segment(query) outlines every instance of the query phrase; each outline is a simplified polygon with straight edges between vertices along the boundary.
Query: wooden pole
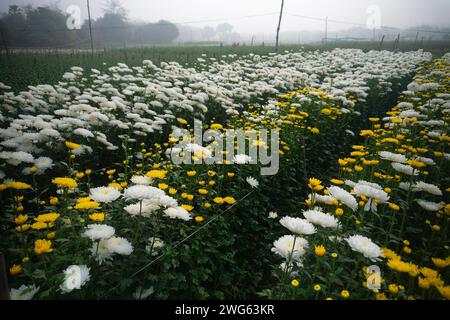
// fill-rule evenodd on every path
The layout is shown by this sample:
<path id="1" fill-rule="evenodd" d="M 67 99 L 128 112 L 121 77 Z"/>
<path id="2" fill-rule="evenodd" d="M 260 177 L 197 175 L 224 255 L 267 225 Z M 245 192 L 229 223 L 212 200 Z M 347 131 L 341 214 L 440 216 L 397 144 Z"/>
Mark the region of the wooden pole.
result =
<path id="1" fill-rule="evenodd" d="M 414 43 L 414 44 L 415 49 L 418 41 L 419 33 L 420 32 L 417 32 L 416 35 Z"/>
<path id="2" fill-rule="evenodd" d="M 380 51 L 381 50 L 385 37 L 385 35 L 383 35 L 380 42 L 379 47 Z"/>
<path id="3" fill-rule="evenodd" d="M 9 291 L 7 274 L 7 270 L 3 252 L 1 250 L 0 253 L 0 300 L 9 300 L 10 298 Z"/>
<path id="4" fill-rule="evenodd" d="M 400 38 L 400 32 L 397 36 L 396 40 L 395 38 L 393 50 L 395 51 L 397 48 Z"/>
<path id="5" fill-rule="evenodd" d="M 0 25 L 0 33 L 2 40 L 3 46 L 7 55 L 9 54 L 8 45 L 7 46 L 7 41 L 6 37 L 7 31 L 5 32 L 4 28 Z"/>
<path id="6" fill-rule="evenodd" d="M 326 15 L 325 22 L 325 47 L 327 47 L 328 33 L 328 18 Z"/>
<path id="7" fill-rule="evenodd" d="M 278 52 L 279 44 L 279 35 L 281 23 L 283 13 L 284 1 L 284 0 L 281 1 L 281 6 L 279 18 L 278 24 L 276 32 L 276 52 Z"/>
<path id="8" fill-rule="evenodd" d="M 91 18 L 90 11 L 90 5 L 89 0 L 87 0 L 88 19 L 89 20 L 88 25 L 89 23 L 90 40 L 91 48 L 91 55 L 95 54 L 94 53 L 93 41 L 92 32 Z"/>

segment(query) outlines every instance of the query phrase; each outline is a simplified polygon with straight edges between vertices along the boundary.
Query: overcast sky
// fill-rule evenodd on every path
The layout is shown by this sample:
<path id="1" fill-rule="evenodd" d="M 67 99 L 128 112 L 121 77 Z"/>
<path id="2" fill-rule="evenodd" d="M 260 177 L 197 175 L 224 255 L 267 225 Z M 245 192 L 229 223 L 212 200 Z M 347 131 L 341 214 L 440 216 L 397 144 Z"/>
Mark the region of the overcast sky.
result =
<path id="1" fill-rule="evenodd" d="M 321 0 L 285 0 L 285 14 L 282 24 L 282 31 L 319 30 L 324 29 L 324 22 L 292 16 L 297 15 L 316 17 L 323 17 L 327 16 L 331 19 L 359 23 L 365 25 L 370 15 L 366 10 L 372 5 L 379 6 L 381 25 L 401 28 L 425 24 L 430 25 L 450 26 L 450 0 Z M 280 8 L 281 0 L 121 0 L 122 5 L 127 9 L 129 19 L 151 22 L 164 19 L 174 22 L 189 22 L 189 25 L 201 27 L 207 25 L 215 26 L 220 23 L 225 22 L 232 24 L 237 32 L 246 33 L 273 33 L 276 27 L 278 17 L 276 13 Z M 87 18 L 86 0 L 0 0 L 0 11 L 6 11 L 10 4 L 24 5 L 30 3 L 36 6 L 56 3 L 65 11 L 69 5 L 80 5 L 82 18 Z M 106 0 L 91 0 L 91 13 L 94 18 L 101 15 Z M 328 30 L 333 31 L 347 28 L 351 25 L 340 24 L 330 21 Z M 263 15 L 270 14 L 266 16 L 242 18 L 244 16 Z M 194 22 L 208 20 L 200 23 Z"/>

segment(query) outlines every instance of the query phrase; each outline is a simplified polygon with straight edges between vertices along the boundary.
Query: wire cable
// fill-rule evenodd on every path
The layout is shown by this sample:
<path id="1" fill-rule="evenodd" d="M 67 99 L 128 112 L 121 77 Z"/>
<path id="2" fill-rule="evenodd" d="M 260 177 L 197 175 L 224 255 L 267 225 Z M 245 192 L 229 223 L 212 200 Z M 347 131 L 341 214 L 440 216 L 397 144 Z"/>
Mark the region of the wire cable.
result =
<path id="1" fill-rule="evenodd" d="M 433 33 L 446 34 L 450 34 L 450 31 L 436 30 L 411 29 L 404 29 L 397 27 L 383 25 L 379 27 L 381 28 L 379 29 L 388 29 L 400 31 L 405 32 L 414 32 Z M 341 24 L 351 25 L 363 27 L 369 29 L 366 24 L 352 22 L 348 21 L 338 20 L 328 18 L 328 22 L 331 22 Z M 325 18 L 302 15 L 291 13 L 286 13 L 287 15 L 303 19 L 307 19 L 312 20 L 321 21 L 325 22 L 327 19 Z"/>
<path id="2" fill-rule="evenodd" d="M 199 232 L 207 227 L 216 220 L 249 196 L 258 189 L 255 188 L 251 190 L 241 198 L 220 213 L 214 216 L 207 222 L 198 228 L 181 240 L 175 243 L 171 248 L 172 249 L 176 248 L 185 242 Z M 167 255 L 167 252 L 160 255 L 149 262 L 133 273 L 127 278 L 132 278 L 139 274 L 145 270 L 156 262 L 162 258 Z M 119 284 L 108 290 L 110 292 L 118 288 L 121 285 Z M 268 177 L 270 178 L 266 181 L 270 181 L 275 175 Z"/>

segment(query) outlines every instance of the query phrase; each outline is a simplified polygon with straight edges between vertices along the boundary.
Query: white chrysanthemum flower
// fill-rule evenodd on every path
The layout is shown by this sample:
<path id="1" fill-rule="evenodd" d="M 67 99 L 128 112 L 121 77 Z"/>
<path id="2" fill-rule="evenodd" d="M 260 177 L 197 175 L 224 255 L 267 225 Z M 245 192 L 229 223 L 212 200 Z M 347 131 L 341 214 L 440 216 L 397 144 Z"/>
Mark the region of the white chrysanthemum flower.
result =
<path id="1" fill-rule="evenodd" d="M 107 239 L 111 237 L 115 234 L 115 229 L 111 226 L 103 224 L 91 224 L 87 226 L 87 228 L 83 234 L 84 236 L 88 237 L 92 240 Z"/>
<path id="2" fill-rule="evenodd" d="M 354 187 L 358 184 L 360 185 L 371 186 L 369 187 L 373 188 L 380 190 L 383 190 L 383 187 L 378 184 L 373 182 L 369 182 L 364 180 L 360 180 L 352 186 Z"/>
<path id="3" fill-rule="evenodd" d="M 203 158 L 209 158 L 212 156 L 212 152 L 208 149 L 197 144 L 194 144 L 190 143 L 185 146 L 185 150 L 189 152 L 193 153 L 197 156 Z"/>
<path id="4" fill-rule="evenodd" d="M 133 251 L 133 247 L 131 243 L 126 239 L 121 237 L 112 237 L 107 240 L 107 244 L 106 245 L 108 248 L 112 253 L 116 253 L 122 255 L 130 255 Z"/>
<path id="5" fill-rule="evenodd" d="M 10 291 L 10 296 L 11 300 L 31 300 L 38 291 L 39 291 L 40 287 L 37 287 L 34 285 L 25 286 L 27 285 L 22 285 L 17 289 L 12 288 Z"/>
<path id="6" fill-rule="evenodd" d="M 443 194 L 441 190 L 436 186 L 432 184 L 426 183 L 422 181 L 418 181 L 420 182 L 415 183 L 412 189 L 414 191 L 424 191 L 429 193 L 433 195 L 442 196 Z"/>
<path id="7" fill-rule="evenodd" d="M 148 217 L 161 207 L 160 206 L 148 200 L 143 200 L 142 203 L 131 204 L 124 207 L 124 210 L 128 212 L 129 214 L 133 216 L 137 216 L 142 215 L 140 216 Z"/>
<path id="8" fill-rule="evenodd" d="M 359 235 L 355 235 L 349 237 L 345 240 L 349 245 L 352 249 L 352 250 L 360 253 L 364 255 L 364 256 L 372 261 L 379 261 L 383 255 L 381 250 L 379 246 L 375 244 L 372 240 L 364 236 Z"/>
<path id="9" fill-rule="evenodd" d="M 419 206 L 423 208 L 424 210 L 433 212 L 441 210 L 443 207 L 444 206 L 440 203 L 437 203 L 420 199 L 416 199 L 416 201 L 419 205 Z"/>
<path id="10" fill-rule="evenodd" d="M 412 184 L 408 182 L 400 182 L 399 184 L 399 188 L 403 190 L 407 191 L 411 189 L 412 189 Z"/>
<path id="11" fill-rule="evenodd" d="M 350 208 L 354 211 L 358 208 L 358 204 L 356 200 L 350 193 L 343 189 L 339 187 L 335 186 L 330 186 L 332 187 L 327 188 L 329 195 L 333 197 L 341 202 Z"/>
<path id="12" fill-rule="evenodd" d="M 97 242 L 94 242 L 90 250 L 91 254 L 100 265 L 112 259 L 112 257 L 113 253 L 109 250 L 107 243 L 108 245 L 108 243 L 106 239 L 102 239 Z"/>
<path id="13" fill-rule="evenodd" d="M 402 163 L 406 163 L 407 159 L 404 155 L 400 154 L 393 153 L 388 151 L 381 151 L 377 154 L 384 160 L 388 160 L 393 162 Z"/>
<path id="14" fill-rule="evenodd" d="M 246 164 L 251 162 L 252 160 L 253 159 L 249 156 L 244 154 L 238 154 L 234 156 L 232 161 L 236 164 Z"/>
<path id="15" fill-rule="evenodd" d="M 411 118 L 415 117 L 415 118 L 423 116 L 420 113 L 414 110 L 406 110 L 404 111 L 403 111 L 397 116 L 402 117 L 407 117 Z"/>
<path id="16" fill-rule="evenodd" d="M 88 138 L 93 138 L 94 136 L 94 134 L 90 131 L 86 129 L 82 128 L 78 128 L 73 131 L 74 134 L 82 136 Z"/>
<path id="17" fill-rule="evenodd" d="M 56 138 L 60 137 L 61 134 L 56 130 L 51 128 L 46 128 L 44 129 L 43 129 L 39 132 L 40 134 L 48 137 L 52 137 Z"/>
<path id="18" fill-rule="evenodd" d="M 154 288 L 152 287 L 145 289 L 143 287 L 139 286 L 133 294 L 133 298 L 140 300 L 145 299 L 154 293 Z"/>
<path id="19" fill-rule="evenodd" d="M 436 165 L 435 161 L 433 159 L 425 157 L 418 157 L 414 159 L 417 161 L 419 161 L 424 163 L 430 166 L 432 166 Z"/>
<path id="20" fill-rule="evenodd" d="M 344 184 L 352 188 L 357 184 L 353 181 L 348 179 L 347 179 L 344 181 Z"/>
<path id="21" fill-rule="evenodd" d="M 355 136 L 355 133 L 353 131 L 346 129 L 345 132 L 351 136 Z"/>
<path id="22" fill-rule="evenodd" d="M 108 203 L 113 201 L 117 199 L 121 196 L 121 194 L 116 188 L 112 187 L 99 187 L 95 188 L 91 188 L 89 197 L 94 201 L 104 203 Z"/>
<path id="23" fill-rule="evenodd" d="M 432 138 L 436 138 L 435 139 L 440 137 L 441 135 L 442 134 L 438 131 L 429 131 L 427 135 Z"/>
<path id="24" fill-rule="evenodd" d="M 144 175 L 140 175 L 142 176 L 133 176 L 131 179 L 132 183 L 133 183 L 137 185 L 150 185 L 152 181 L 152 179 Z"/>
<path id="25" fill-rule="evenodd" d="M 287 259 L 291 256 L 291 259 L 295 261 L 300 261 L 302 257 L 305 253 L 308 246 L 308 241 L 302 237 L 298 237 L 291 235 L 285 235 L 274 241 L 271 251 Z"/>
<path id="26" fill-rule="evenodd" d="M 136 216 L 142 214 L 142 215 L 144 214 L 143 205 L 139 203 L 134 203 L 136 204 L 130 204 L 124 207 L 125 212 L 126 211 L 131 215 Z"/>
<path id="27" fill-rule="evenodd" d="M 418 173 L 419 172 L 409 165 L 398 163 L 393 162 L 391 165 L 394 169 L 395 170 L 401 173 L 408 175 L 417 175 Z"/>
<path id="28" fill-rule="evenodd" d="M 366 181 L 359 181 L 354 187 L 354 193 L 358 196 L 364 195 L 369 198 L 364 208 L 365 212 L 370 210 L 373 212 L 377 212 L 377 203 L 373 200 L 377 200 L 381 203 L 386 203 L 390 198 L 386 192 L 383 189 L 382 191 L 380 186 L 375 184 L 364 182 Z"/>
<path id="29" fill-rule="evenodd" d="M 162 207 L 177 207 L 178 205 L 178 203 L 176 199 L 170 196 L 166 195 L 164 195 L 156 201 L 153 202 L 157 203 L 156 202 Z"/>
<path id="30" fill-rule="evenodd" d="M 312 210 L 309 210 L 303 211 L 303 215 L 306 219 L 306 220 L 315 225 L 318 225 L 325 228 L 339 228 L 340 226 L 339 221 L 333 216 L 323 212 L 319 210 L 321 209 L 316 207 Z"/>
<path id="31" fill-rule="evenodd" d="M 2 158 L 8 160 L 11 164 L 16 165 L 22 163 L 20 162 L 33 163 L 34 161 L 34 156 L 29 153 L 22 151 L 17 151 L 15 152 L 1 152 L 0 154 L 0 158 Z"/>
<path id="32" fill-rule="evenodd" d="M 51 158 L 47 157 L 40 157 L 34 160 L 34 164 L 38 170 L 43 171 L 44 171 L 52 167 L 53 167 L 53 161 Z"/>
<path id="33" fill-rule="evenodd" d="M 247 183 L 253 188 L 257 188 L 259 185 L 259 184 L 258 180 L 250 176 L 246 178 Z"/>
<path id="34" fill-rule="evenodd" d="M 315 203 L 318 203 L 331 204 L 337 200 L 331 196 L 327 195 L 314 194 L 309 194 L 307 198 Z"/>
<path id="35" fill-rule="evenodd" d="M 165 246 L 164 241 L 157 237 L 152 237 L 148 239 L 148 245 L 146 245 L 145 249 L 148 254 L 152 253 L 152 256 L 156 256 L 160 250 Z"/>
<path id="36" fill-rule="evenodd" d="M 80 289 L 90 278 L 90 274 L 89 273 L 90 269 L 85 265 L 70 265 L 64 272 L 65 277 L 63 283 L 59 286 L 63 293 L 68 293 L 76 289 Z"/>
<path id="37" fill-rule="evenodd" d="M 157 199 L 165 195 L 164 191 L 161 190 L 157 188 L 151 186 L 141 185 L 135 185 L 127 188 L 124 192 L 124 197 L 128 199 L 135 199 L 139 200 L 150 199 Z"/>
<path id="38" fill-rule="evenodd" d="M 270 213 L 269 211 L 268 218 L 272 219 L 276 219 L 278 216 L 277 212 L 271 211 Z"/>
<path id="39" fill-rule="evenodd" d="M 31 169 L 33 168 L 29 167 L 24 168 L 22 171 L 21 171 L 23 175 L 30 175 L 32 174 Z M 42 172 L 39 172 L 39 170 L 34 174 L 42 174 Z"/>
<path id="40" fill-rule="evenodd" d="M 310 235 L 315 233 L 316 229 L 313 224 L 312 224 L 308 221 L 304 219 L 291 217 L 282 217 L 284 218 L 280 219 L 280 224 L 295 234 L 306 235 Z"/>
<path id="41" fill-rule="evenodd" d="M 191 220 L 192 218 L 189 214 L 189 212 L 182 207 L 177 207 L 173 208 L 168 208 L 165 210 L 164 211 L 165 215 L 173 219 L 177 218 L 182 220 L 187 221 Z"/>

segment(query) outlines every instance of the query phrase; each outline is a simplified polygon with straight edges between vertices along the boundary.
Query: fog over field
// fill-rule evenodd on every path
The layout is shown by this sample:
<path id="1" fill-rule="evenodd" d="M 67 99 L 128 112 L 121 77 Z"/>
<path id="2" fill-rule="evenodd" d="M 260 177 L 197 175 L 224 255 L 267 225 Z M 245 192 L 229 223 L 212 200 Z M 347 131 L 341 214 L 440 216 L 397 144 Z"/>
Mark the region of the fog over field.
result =
<path id="1" fill-rule="evenodd" d="M 398 0 L 394 1 L 384 0 L 345 0 L 341 1 L 327 0 L 308 1 L 304 0 L 286 0 L 285 5 L 285 14 L 282 25 L 283 31 L 316 30 L 322 30 L 324 22 L 315 20 L 293 16 L 298 15 L 316 18 L 323 18 L 327 15 L 330 19 L 365 24 L 368 16 L 367 9 L 374 5 L 379 6 L 382 25 L 404 28 L 421 25 L 449 26 L 450 0 L 431 0 L 427 1 L 413 0 Z M 236 32 L 241 33 L 274 33 L 277 22 L 281 1 L 276 0 L 230 0 L 226 1 L 216 0 L 168 0 L 164 1 L 150 0 L 128 0 L 120 2 L 128 13 L 129 19 L 147 22 L 153 22 L 162 19 L 176 23 L 181 22 L 189 22 L 190 26 L 203 27 L 209 25 L 214 26 L 222 22 L 227 22 L 233 25 Z M 9 5 L 24 5 L 31 4 L 35 7 L 42 5 L 48 5 L 55 4 L 63 10 L 72 5 L 78 5 L 81 10 L 82 19 L 87 19 L 86 0 L 39 0 L 35 1 L 25 0 L 6 0 L 0 2 L 0 11 L 4 12 L 8 10 Z M 106 1 L 98 0 L 91 0 L 91 10 L 93 19 L 100 17 Z M 349 25 L 330 23 L 328 29 L 332 32 L 349 27 Z M 241 18 L 245 16 L 252 16 L 254 17 Z"/>

